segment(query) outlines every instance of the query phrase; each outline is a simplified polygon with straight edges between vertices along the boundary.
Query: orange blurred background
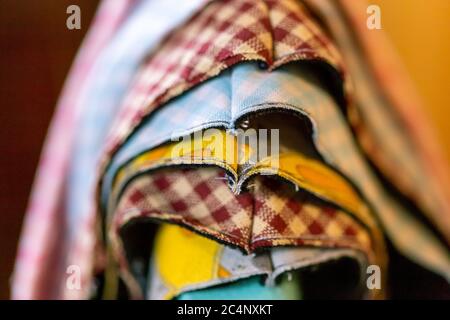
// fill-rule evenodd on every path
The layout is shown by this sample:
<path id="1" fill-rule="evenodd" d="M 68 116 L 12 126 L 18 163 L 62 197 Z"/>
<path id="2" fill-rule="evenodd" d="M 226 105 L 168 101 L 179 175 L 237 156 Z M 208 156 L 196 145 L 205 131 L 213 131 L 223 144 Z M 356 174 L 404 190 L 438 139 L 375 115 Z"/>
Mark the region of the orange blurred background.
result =
<path id="1" fill-rule="evenodd" d="M 434 125 L 439 138 L 445 149 L 448 161 L 450 157 L 450 128 L 449 124 L 450 114 L 450 0 L 372 0 L 371 3 L 379 5 L 381 10 L 382 27 L 394 44 L 424 100 L 427 114 Z"/>
<path id="2" fill-rule="evenodd" d="M 2 153 L 0 159 L 0 299 L 9 298 L 9 286 L 8 281 L 12 270 L 20 229 L 40 151 L 51 115 L 68 69 L 95 10 L 98 0 L 44 0 L 35 1 L 0 0 L 0 100 L 1 104 L 0 149 Z M 382 28 L 387 32 L 396 47 L 427 106 L 427 112 L 444 146 L 448 159 L 450 159 L 450 129 L 447 122 L 450 116 L 450 0 L 374 0 L 370 3 L 379 5 L 381 9 Z M 66 7 L 72 4 L 80 5 L 82 15 L 82 29 L 70 31 L 65 27 Z"/>

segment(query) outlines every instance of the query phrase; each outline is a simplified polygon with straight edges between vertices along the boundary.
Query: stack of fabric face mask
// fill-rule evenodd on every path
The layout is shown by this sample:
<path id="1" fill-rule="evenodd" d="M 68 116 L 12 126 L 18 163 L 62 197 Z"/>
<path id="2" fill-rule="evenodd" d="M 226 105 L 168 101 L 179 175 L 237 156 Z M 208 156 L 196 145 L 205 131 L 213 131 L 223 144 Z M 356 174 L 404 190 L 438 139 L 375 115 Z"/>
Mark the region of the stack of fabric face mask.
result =
<path id="1" fill-rule="evenodd" d="M 154 0 L 104 1 L 70 76 L 53 125 L 31 201 L 13 279 L 13 298 L 38 298 L 231 299 L 384 298 L 388 294 L 389 256 L 386 239 L 404 256 L 446 280 L 450 279 L 450 201 L 446 170 L 417 106 L 406 117 L 404 96 L 382 84 L 390 74 L 388 70 L 377 71 L 391 60 L 374 61 L 367 48 L 371 43 L 358 25 L 360 7 L 350 6 L 349 1 L 295 0 L 158 1 Z M 393 70 L 396 84 L 404 80 Z M 372 39 L 385 47 L 384 37 Z M 375 270 L 374 277 L 368 280 L 368 270 Z"/>

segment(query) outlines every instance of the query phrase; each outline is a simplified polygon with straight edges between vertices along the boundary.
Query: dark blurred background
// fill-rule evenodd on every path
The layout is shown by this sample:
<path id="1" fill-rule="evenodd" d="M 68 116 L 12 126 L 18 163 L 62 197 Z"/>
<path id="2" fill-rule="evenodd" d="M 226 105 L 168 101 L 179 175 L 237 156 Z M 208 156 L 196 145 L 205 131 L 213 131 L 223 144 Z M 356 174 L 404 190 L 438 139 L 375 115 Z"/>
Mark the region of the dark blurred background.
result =
<path id="1" fill-rule="evenodd" d="M 43 0 L 35 1 L 13 0 L 0 0 L 0 7 L 0 168 L 0 299 L 9 298 L 9 278 L 12 271 L 23 216 L 28 202 L 28 198 L 46 131 L 65 78 L 77 50 L 94 14 L 98 0 Z M 80 5 L 81 11 L 81 30 L 67 30 L 66 25 L 66 8 L 72 4 Z"/>

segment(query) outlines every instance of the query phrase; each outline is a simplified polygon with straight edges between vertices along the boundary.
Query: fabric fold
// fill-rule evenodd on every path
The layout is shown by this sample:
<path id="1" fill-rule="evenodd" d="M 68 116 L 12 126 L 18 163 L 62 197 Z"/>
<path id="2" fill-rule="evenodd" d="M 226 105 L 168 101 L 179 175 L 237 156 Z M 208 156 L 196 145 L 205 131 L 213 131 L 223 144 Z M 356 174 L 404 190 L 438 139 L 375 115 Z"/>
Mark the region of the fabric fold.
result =
<path id="1" fill-rule="evenodd" d="M 248 114 L 270 108 L 274 108 L 280 111 L 288 111 L 309 122 L 312 143 L 328 165 L 340 172 L 351 181 L 367 201 L 382 224 L 388 236 L 403 254 L 447 278 L 450 265 L 447 248 L 423 225 L 393 195 L 389 194 L 371 168 L 360 150 L 345 119 L 331 94 L 321 85 L 314 68 L 293 64 L 268 72 L 259 69 L 257 65 L 250 63 L 235 65 L 231 72 L 241 76 L 232 78 L 236 83 L 233 97 L 242 97 L 234 99 L 229 98 L 218 99 L 217 103 L 224 103 L 221 110 L 233 110 L 227 103 L 231 101 L 237 102 L 241 110 L 247 110 Z M 202 98 L 213 92 L 220 92 L 220 88 L 229 87 L 229 76 L 224 73 L 194 89 L 178 99 L 174 100 L 156 113 L 154 118 L 148 118 L 148 125 L 143 125 L 117 155 L 125 154 L 137 146 L 128 156 L 145 151 L 145 146 L 151 147 L 157 144 L 152 126 L 152 119 L 157 119 L 160 124 L 172 114 L 176 114 L 175 110 L 184 110 L 181 114 L 197 114 L 196 109 L 202 106 L 213 108 L 215 103 Z M 207 118 L 199 117 L 197 129 L 203 123 L 214 123 L 221 119 L 222 113 L 210 113 Z M 186 123 L 173 117 L 168 128 L 166 138 L 172 133 L 171 127 L 184 132 Z M 108 172 L 104 182 L 110 181 L 111 176 Z M 165 130 L 159 130 L 158 133 L 165 134 Z M 221 91 L 223 97 L 228 91 Z"/>
<path id="2" fill-rule="evenodd" d="M 223 178 L 223 170 L 215 168 L 187 169 L 182 170 L 169 168 L 136 178 L 126 189 L 115 212 L 113 222 L 109 230 L 109 241 L 122 276 L 133 292 L 137 291 L 138 286 L 129 272 L 128 263 L 125 258 L 123 239 L 120 235 L 120 231 L 124 226 L 151 221 L 178 224 L 223 243 L 239 248 L 244 252 L 254 252 L 264 248 L 270 248 L 280 246 L 307 246 L 331 248 L 348 248 L 365 252 L 370 261 L 374 261 L 381 266 L 385 265 L 385 257 L 380 248 L 383 244 L 377 243 L 363 226 L 348 214 L 296 190 L 287 184 L 264 176 L 252 177 L 252 188 L 247 192 L 238 195 L 234 195 Z"/>
<path id="3" fill-rule="evenodd" d="M 364 290 L 362 280 L 368 261 L 364 252 L 354 250 L 334 248 L 332 249 L 307 247 L 297 248 L 292 247 L 278 248 L 273 248 L 267 251 L 248 256 L 243 255 L 240 251 L 224 246 L 179 227 L 171 225 L 162 225 L 156 236 L 154 249 L 151 261 L 149 280 L 147 291 L 147 299 L 154 299 L 191 298 L 196 297 L 198 291 L 203 289 L 202 295 L 206 297 L 208 293 L 214 296 L 211 292 L 215 287 L 218 292 L 224 284 L 235 283 L 234 287 L 238 287 L 241 282 L 244 291 L 241 295 L 250 299 L 254 299 L 260 295 L 251 296 L 254 279 L 259 283 L 258 288 L 266 298 L 299 298 L 302 294 L 301 275 L 297 272 L 301 269 L 319 265 L 330 261 L 335 262 L 345 258 L 354 260 L 359 266 L 359 271 L 354 276 L 355 287 L 348 290 L 355 290 L 357 295 L 362 293 L 362 297 L 370 296 L 366 287 Z"/>
<path id="4" fill-rule="evenodd" d="M 120 1 L 104 0 L 68 79 L 46 143 L 25 222 L 13 278 L 13 299 L 85 299 L 95 290 L 93 273 L 105 271 L 106 293 L 115 296 L 120 277 L 132 298 L 196 299 L 207 294 L 220 298 L 226 291 L 241 298 L 244 286 L 272 297 L 303 297 L 308 287 L 301 274 L 314 274 L 314 265 L 326 273 L 345 260 L 357 266 L 350 291 L 362 297 L 382 297 L 385 290 L 368 292 L 361 282 L 368 264 L 378 264 L 385 275 L 387 263 L 384 232 L 401 254 L 450 281 L 450 258 L 448 247 L 450 236 L 450 177 L 426 124 L 422 122 L 419 103 L 409 95 L 398 70 L 386 68 L 396 61 L 390 55 L 376 59 L 375 40 L 383 48 L 388 48 L 381 33 L 369 38 L 362 21 L 361 4 L 352 7 L 350 0 L 331 2 L 323 0 L 206 0 L 178 1 L 132 0 Z M 67 268 L 74 265 L 81 269 L 81 290 L 71 290 L 65 280 Z M 440 240 L 416 215 L 424 215 L 446 238 L 447 244 Z M 154 223 L 161 223 L 153 253 L 151 245 Z M 253 143 L 240 138 L 250 132 L 259 134 Z M 274 154 L 258 155 L 262 144 Z M 198 254 L 198 261 L 190 262 L 188 252 Z M 285 277 L 294 271 L 295 285 Z M 185 246 L 185 256 L 174 257 Z M 281 282 L 283 289 L 278 292 L 274 283 Z M 144 228 L 131 236 L 133 227 Z"/>

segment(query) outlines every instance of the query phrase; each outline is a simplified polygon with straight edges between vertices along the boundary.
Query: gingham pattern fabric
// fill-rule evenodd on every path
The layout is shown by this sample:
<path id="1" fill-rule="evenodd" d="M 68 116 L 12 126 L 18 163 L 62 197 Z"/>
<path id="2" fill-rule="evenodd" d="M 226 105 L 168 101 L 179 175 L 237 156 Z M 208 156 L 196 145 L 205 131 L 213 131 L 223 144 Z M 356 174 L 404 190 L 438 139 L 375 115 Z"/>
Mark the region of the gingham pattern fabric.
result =
<path id="1" fill-rule="evenodd" d="M 375 163 L 397 188 L 419 205 L 450 242 L 450 197 L 448 193 L 450 175 L 435 144 L 436 139 L 429 132 L 429 126 L 419 104 L 420 99 L 416 96 L 414 88 L 406 88 L 408 81 L 401 75 L 405 72 L 398 67 L 398 63 L 381 30 L 374 33 L 367 29 L 365 25 L 366 14 L 364 0 L 357 3 L 347 1 L 306 0 L 327 26 L 343 56 L 354 87 L 353 99 L 371 139 L 361 139 L 361 144 Z M 378 55 L 381 50 L 384 55 Z"/>
<path id="2" fill-rule="evenodd" d="M 231 191 L 223 178 L 224 174 L 223 170 L 215 168 L 204 168 L 200 169 L 161 170 L 151 174 L 138 177 L 125 189 L 115 213 L 112 231 L 115 237 L 119 229 L 126 223 L 135 218 L 151 217 L 160 220 L 186 225 L 200 232 L 212 235 L 221 241 L 237 246 L 250 253 L 259 248 L 284 245 L 300 245 L 320 243 L 330 246 L 354 247 L 356 242 L 358 248 L 369 248 L 370 238 L 363 234 L 361 225 L 347 214 L 307 195 L 298 193 L 288 184 L 266 177 L 254 177 L 248 192 L 236 195 Z"/>
<path id="3" fill-rule="evenodd" d="M 295 65 L 286 66 L 268 73 L 260 70 L 252 64 L 243 64 L 235 67 L 233 71 L 243 76 L 232 78 L 236 81 L 231 86 L 239 99 L 232 99 L 243 106 L 241 109 L 253 112 L 267 107 L 267 106 L 294 111 L 301 115 L 306 115 L 315 131 L 312 137 L 317 148 L 329 165 L 337 169 L 350 179 L 366 198 L 373 207 L 375 212 L 381 221 L 387 234 L 397 248 L 404 254 L 420 264 L 445 276 L 449 275 L 450 265 L 447 250 L 424 225 L 414 218 L 412 214 L 384 189 L 361 154 L 343 116 L 339 111 L 333 98 L 327 91 L 322 88 L 314 73 L 306 72 Z M 203 95 L 196 96 L 196 91 L 190 91 L 183 99 L 183 104 L 179 106 L 194 112 L 195 108 L 204 105 L 213 107 L 210 101 L 202 101 Z M 217 78 L 227 82 L 227 75 L 221 75 Z M 202 85 L 208 86 L 214 82 L 209 82 Z"/>
<path id="4" fill-rule="evenodd" d="M 209 56 L 209 51 L 204 48 L 220 48 L 220 43 L 204 46 L 191 39 L 188 26 L 181 32 L 173 36 L 178 47 L 181 39 L 186 39 L 188 50 L 184 51 L 185 60 L 195 57 L 187 68 L 181 63 L 182 59 L 173 52 L 170 39 L 162 48 L 160 54 L 152 58 L 139 77 L 128 101 L 124 106 L 122 115 L 111 136 L 109 151 L 104 159 L 102 169 L 109 163 L 109 158 L 140 122 L 142 118 L 160 104 L 175 96 L 191 86 L 217 73 L 228 65 L 215 56 Z M 351 100 L 348 105 L 349 111 L 349 120 L 355 131 L 359 141 L 371 158 L 393 182 L 402 191 L 413 199 L 417 198 L 438 226 L 441 222 L 446 227 L 450 221 L 449 215 L 439 213 L 446 210 L 445 203 L 436 188 L 429 184 L 430 178 L 423 174 L 423 168 L 416 160 L 414 151 L 396 124 L 392 123 L 392 119 L 379 108 L 372 108 L 370 102 L 379 100 L 368 97 L 365 101 L 370 101 L 365 108 L 367 125 L 359 123 L 356 110 Z M 267 2 L 269 21 L 273 29 L 272 50 L 260 51 L 254 48 L 250 55 L 247 51 L 245 59 L 265 59 L 271 69 L 288 61 L 300 58 L 326 60 L 345 76 L 340 59 L 333 47 L 299 5 L 291 1 L 278 1 L 276 2 Z M 204 64 L 198 62 L 200 56 L 208 62 L 203 65 L 214 66 L 207 72 L 200 66 Z M 418 185 L 429 185 L 430 192 L 424 193 L 419 190 Z M 273 60 L 266 60 L 266 51 L 273 53 Z M 350 81 L 344 81 L 344 87 L 349 91 L 351 86 Z M 177 62 L 173 64 L 171 52 L 177 57 Z M 305 33 L 304 29 L 311 31 L 308 37 L 302 37 Z M 293 11 L 301 18 L 292 20 Z M 265 37 L 265 31 L 261 29 L 261 36 L 257 39 Z M 443 232 L 448 233 L 449 228 L 442 227 Z M 306 53 L 315 52 L 315 58 Z M 221 29 L 217 35 L 227 33 Z M 314 39 L 311 45 L 309 40 L 305 42 L 307 38 Z M 306 44 L 311 47 L 304 51 Z M 279 18 L 288 15 L 288 19 Z M 153 61 L 158 61 L 157 65 L 153 65 Z M 254 41 L 260 44 L 264 41 Z M 203 49 L 195 51 L 196 47 Z M 297 25 L 300 27 L 286 27 Z M 214 33 L 214 29 L 207 32 Z M 389 139 L 384 138 L 389 134 Z"/>
<path id="5" fill-rule="evenodd" d="M 81 98 L 81 119 L 77 130 L 77 134 L 69 171 L 69 187 L 67 191 L 67 208 L 69 223 L 72 232 L 78 231 L 78 224 L 84 215 L 89 214 L 91 209 L 93 188 L 95 181 L 97 165 L 103 143 L 125 93 L 130 85 L 138 67 L 144 60 L 147 54 L 154 49 L 168 32 L 188 18 L 205 0 L 199 0 L 189 1 L 182 5 L 176 0 L 160 1 L 142 0 L 99 57 L 93 67 L 93 76 L 88 79 L 86 85 L 87 89 Z"/>
<path id="6" fill-rule="evenodd" d="M 141 176 L 132 181 L 126 189 L 115 212 L 113 224 L 109 231 L 109 237 L 114 255 L 118 262 L 124 278 L 132 287 L 136 287 L 127 272 L 128 268 L 124 253 L 123 244 L 119 234 L 121 228 L 128 223 L 150 219 L 177 224 L 184 226 L 250 253 L 262 248 L 291 245 L 333 248 L 350 248 L 364 252 L 371 260 L 384 267 L 383 257 L 375 255 L 374 246 L 367 230 L 345 212 L 325 204 L 305 194 L 300 194 L 288 184 L 266 177 L 255 177 L 248 192 L 237 195 L 232 193 L 223 177 L 223 170 L 215 168 L 174 170 L 168 169 Z"/>
<path id="7" fill-rule="evenodd" d="M 109 157 L 117 149 L 124 138 L 127 137 L 140 122 L 144 115 L 151 111 L 158 105 L 163 102 L 180 93 L 191 86 L 217 73 L 227 66 L 223 62 L 216 61 L 217 70 L 207 75 L 201 67 L 199 72 L 191 66 L 196 66 L 199 64 L 194 62 L 188 69 L 187 76 L 183 73 L 184 67 L 181 63 L 181 58 L 176 61 L 176 67 L 172 67 L 173 65 L 172 60 L 166 57 L 171 57 L 171 52 L 175 55 L 173 48 L 171 46 L 171 39 L 169 39 L 158 54 L 150 60 L 148 65 L 143 68 L 140 76 L 138 77 L 135 88 L 131 92 L 129 100 L 125 104 L 123 109 L 124 113 L 120 118 L 119 123 L 115 125 L 115 129 L 111 137 L 111 145 L 110 151 L 104 159 L 104 166 L 108 163 Z M 280 42 L 279 48 L 291 48 L 279 56 L 275 55 L 280 53 L 280 50 L 273 50 L 274 56 L 273 64 L 268 63 L 270 67 L 274 67 L 286 62 L 287 57 L 294 60 L 301 56 L 294 53 L 296 50 L 301 52 L 305 45 L 299 46 L 302 41 L 296 41 L 297 46 L 286 45 L 285 40 L 293 38 L 290 36 L 286 36 L 287 27 L 281 27 L 286 32 L 273 32 L 273 44 Z M 335 68 L 342 71 L 340 57 L 335 53 L 335 49 L 326 41 L 314 41 L 312 47 L 315 52 L 324 52 L 316 56 L 325 57 Z M 278 30 L 275 22 L 283 20 L 278 18 L 284 15 L 279 14 L 278 10 L 286 12 L 298 10 L 298 4 L 293 4 L 288 1 L 280 1 L 283 5 L 279 5 L 269 6 L 269 20 L 273 28 Z M 367 131 L 364 126 L 358 124 L 352 116 L 355 113 L 349 113 L 350 121 L 354 127 L 362 145 L 367 147 L 372 154 L 379 154 L 379 150 L 374 151 L 373 147 L 372 136 L 367 136 Z M 181 33 L 177 38 L 178 33 L 175 33 L 173 42 L 176 42 L 177 48 L 184 47 L 180 44 L 180 39 L 191 39 L 188 32 L 189 28 L 185 27 L 186 33 Z M 200 50 L 195 53 L 183 51 L 186 57 L 194 56 L 198 58 L 199 55 L 206 56 L 208 51 L 204 52 Z M 312 38 L 317 39 L 326 39 L 317 29 Z M 188 49 L 203 47 L 200 45 L 197 47 L 194 45 L 195 41 L 188 41 L 189 44 Z M 252 53 L 256 55 L 263 59 L 265 53 L 257 50 Z M 169 66 L 170 72 L 164 72 L 165 70 L 158 69 L 161 65 L 165 67 Z M 307 21 L 309 22 L 312 20 L 303 18 L 298 20 L 304 25 L 310 25 L 303 22 Z M 393 144 L 400 144 L 396 135 L 395 138 L 391 138 L 390 141 L 397 141 Z M 396 157 L 394 154 L 387 162 L 395 162 Z M 166 63 L 159 63 L 155 66 L 151 63 L 162 60 Z M 214 43 L 213 48 L 220 48 L 219 44 Z M 420 172 L 421 170 L 416 168 L 408 171 L 415 171 Z M 416 183 L 413 190 L 417 190 L 417 185 L 423 185 Z M 192 83 L 188 83 L 190 79 L 196 79 Z M 387 151 L 382 153 L 387 155 L 392 154 Z M 209 61 L 214 59 L 210 57 L 205 59 Z M 348 87 L 348 80 L 343 84 Z M 377 160 L 380 156 L 376 156 L 372 159 Z M 422 179 L 414 182 L 421 182 L 425 183 Z M 403 168 L 411 168 L 408 164 Z M 315 28 L 306 28 L 310 30 L 315 30 Z M 401 185 L 403 180 L 397 181 Z M 300 37 L 292 37 L 294 38 L 303 39 Z M 167 45 L 168 50 L 164 51 Z M 393 132 L 386 129 L 386 132 Z M 392 147 L 387 149 L 395 150 Z M 225 32 L 221 29 L 221 34 Z M 246 59 L 251 59 L 249 55 Z M 171 94 L 172 89 L 175 93 Z M 349 106 L 354 105 L 350 102 Z M 383 143 L 378 146 L 386 145 Z M 403 150 L 407 150 L 406 146 Z M 279 9 L 280 6 L 284 9 Z M 299 34 L 304 34 L 300 31 Z M 210 66 L 210 63 L 205 64 Z M 250 100 L 253 97 L 249 96 Z M 427 196 L 422 197 L 427 199 Z M 309 49 L 304 52 L 312 50 Z M 378 164 L 382 167 L 384 165 Z M 294 52 L 292 48 L 295 48 Z"/>
<path id="8" fill-rule="evenodd" d="M 84 43 L 79 53 L 66 83 L 55 114 L 42 155 L 37 175 L 26 216 L 18 251 L 12 282 L 12 298 L 19 299 L 53 298 L 60 297 L 57 292 L 60 288 L 55 288 L 56 284 L 64 283 L 65 281 L 57 279 L 55 272 L 58 268 L 59 255 L 60 251 L 55 247 L 55 243 L 60 243 L 64 235 L 58 233 L 64 225 L 62 202 L 63 202 L 66 178 L 66 172 L 70 156 L 70 151 L 80 110 L 78 102 L 81 94 L 85 88 L 85 80 L 89 77 L 93 63 L 99 53 L 119 27 L 131 8 L 134 4 L 134 0 L 119 1 L 111 0 L 104 0 L 100 7 Z M 85 239 L 89 245 L 92 241 L 93 234 L 86 233 Z M 73 292 L 73 298 L 86 292 L 84 290 Z M 73 250 L 83 255 L 83 248 L 77 248 Z M 89 229 L 91 224 L 87 220 L 85 229 Z M 79 265 L 84 265 L 84 261 L 78 260 Z"/>

